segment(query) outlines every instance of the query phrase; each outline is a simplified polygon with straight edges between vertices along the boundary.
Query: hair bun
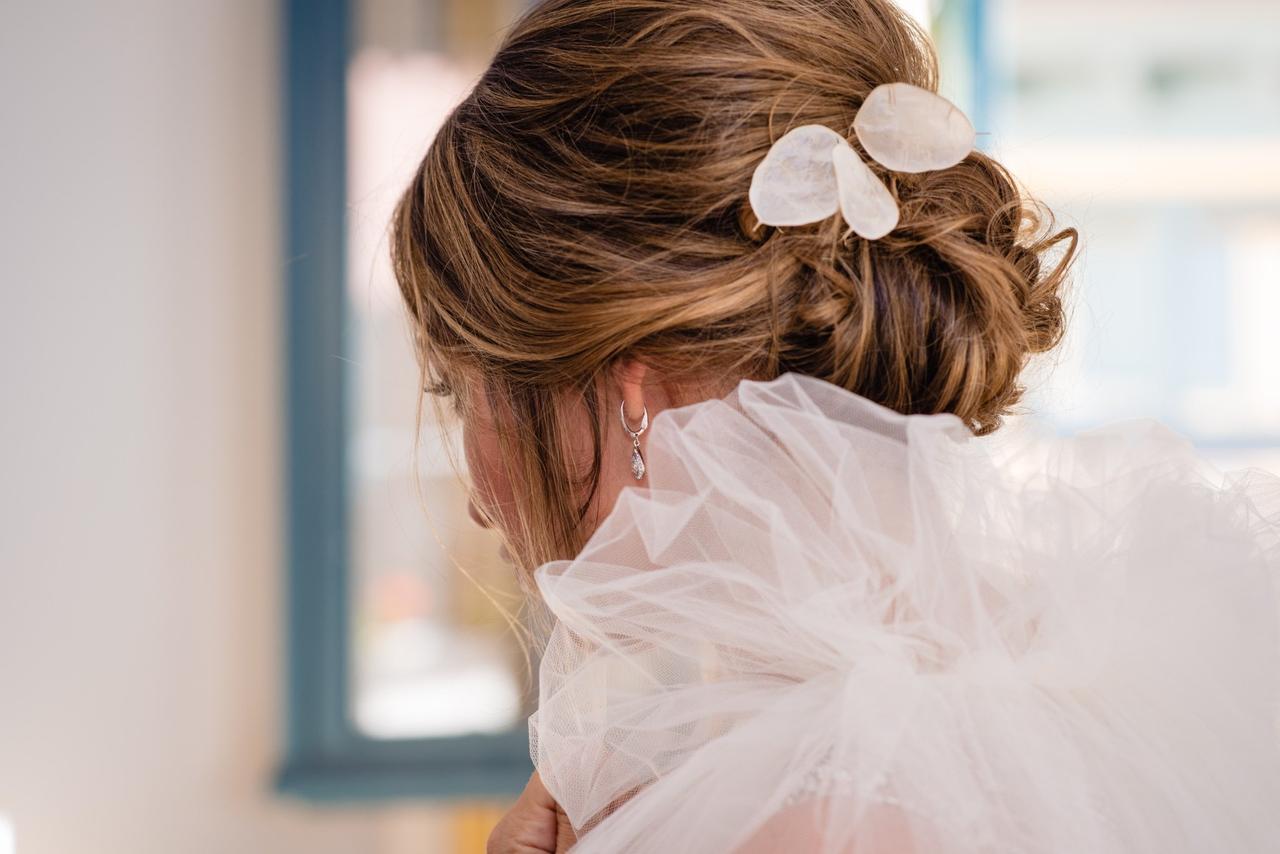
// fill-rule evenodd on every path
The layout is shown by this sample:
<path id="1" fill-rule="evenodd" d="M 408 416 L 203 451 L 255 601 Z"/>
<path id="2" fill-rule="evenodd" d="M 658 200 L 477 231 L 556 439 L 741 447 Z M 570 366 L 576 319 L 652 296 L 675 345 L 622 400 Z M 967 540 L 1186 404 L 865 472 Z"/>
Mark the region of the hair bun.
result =
<path id="1" fill-rule="evenodd" d="M 980 434 L 994 430 L 1024 391 L 1017 379 L 1029 356 L 1053 348 L 1065 329 L 1062 290 L 1075 251 L 1076 233 L 1071 229 L 1053 233 L 1047 211 L 1023 197 L 1010 173 L 986 155 L 976 151 L 955 167 L 915 176 L 891 176 L 903 212 L 897 229 L 875 242 L 817 227 L 806 235 L 774 235 L 805 267 L 789 329 L 784 336 L 784 367 L 823 378 L 903 412 L 954 412 Z M 1066 244 L 1060 258 L 1047 265 L 1045 260 L 1059 244 Z"/>

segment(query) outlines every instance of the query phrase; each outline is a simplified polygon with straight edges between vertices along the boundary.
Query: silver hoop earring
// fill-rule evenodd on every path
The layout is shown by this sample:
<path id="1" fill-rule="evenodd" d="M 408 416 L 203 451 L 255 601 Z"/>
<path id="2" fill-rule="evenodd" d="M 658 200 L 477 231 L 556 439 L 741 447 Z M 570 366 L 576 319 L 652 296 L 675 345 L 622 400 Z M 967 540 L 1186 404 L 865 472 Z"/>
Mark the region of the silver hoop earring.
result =
<path id="1" fill-rule="evenodd" d="M 643 412 L 641 422 L 637 430 L 633 430 L 628 423 L 625 411 L 625 400 L 620 407 L 620 418 L 625 431 L 631 438 L 633 447 L 631 454 L 631 472 L 636 480 L 642 480 L 646 472 L 646 465 L 640 450 L 639 436 L 648 428 L 648 419 L 647 406 L 643 406 Z"/>

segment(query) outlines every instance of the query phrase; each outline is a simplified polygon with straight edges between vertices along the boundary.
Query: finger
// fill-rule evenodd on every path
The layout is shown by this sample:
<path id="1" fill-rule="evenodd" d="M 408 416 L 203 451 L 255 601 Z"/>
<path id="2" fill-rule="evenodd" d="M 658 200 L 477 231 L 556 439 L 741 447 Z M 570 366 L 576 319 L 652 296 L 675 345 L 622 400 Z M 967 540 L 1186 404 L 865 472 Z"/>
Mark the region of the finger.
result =
<path id="1" fill-rule="evenodd" d="M 556 811 L 556 833 L 555 850 L 556 854 L 567 851 L 576 843 L 577 838 L 567 814 L 557 806 Z"/>
<path id="2" fill-rule="evenodd" d="M 556 803 L 553 797 L 542 782 L 539 774 L 535 769 L 519 798 L 526 805 L 552 810 L 556 809 Z"/>
<path id="3" fill-rule="evenodd" d="M 555 802 L 535 772 L 510 809 L 497 824 L 491 833 L 486 848 L 488 854 L 505 854 L 543 852 L 550 854 L 556 851 L 559 832 Z"/>

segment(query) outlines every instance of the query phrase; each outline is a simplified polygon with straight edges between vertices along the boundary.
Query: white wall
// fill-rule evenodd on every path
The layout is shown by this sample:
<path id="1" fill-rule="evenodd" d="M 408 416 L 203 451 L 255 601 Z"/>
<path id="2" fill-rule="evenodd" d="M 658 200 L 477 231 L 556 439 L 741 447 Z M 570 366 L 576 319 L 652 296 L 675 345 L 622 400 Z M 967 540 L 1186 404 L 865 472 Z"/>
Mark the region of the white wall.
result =
<path id="1" fill-rule="evenodd" d="M 400 815 L 354 810 L 322 811 L 279 800 L 270 793 L 280 713 L 280 298 L 277 11 L 267 0 L 130 0 L 126 2 L 15 2 L 0 6 L 0 613 L 0 814 L 14 822 L 18 854 L 79 854 L 83 852 L 360 852 L 438 848 Z"/>

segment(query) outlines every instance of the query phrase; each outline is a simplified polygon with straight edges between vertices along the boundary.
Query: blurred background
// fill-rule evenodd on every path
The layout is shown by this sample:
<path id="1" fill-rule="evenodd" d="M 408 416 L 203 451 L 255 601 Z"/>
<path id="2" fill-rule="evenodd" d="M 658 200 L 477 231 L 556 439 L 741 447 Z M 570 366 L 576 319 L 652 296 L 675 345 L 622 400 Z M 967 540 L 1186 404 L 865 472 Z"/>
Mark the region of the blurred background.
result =
<path id="1" fill-rule="evenodd" d="M 522 0 L 416 0 L 9 2 L 0 5 L 0 312 L 4 409 L 0 421 L 0 854 L 96 852 L 481 852 L 489 829 L 529 771 L 524 726 L 534 688 L 517 634 L 504 616 L 520 600 L 491 534 L 470 525 L 446 447 L 450 428 L 428 416 L 415 442 L 416 372 L 386 256 L 386 218 L 441 119 L 475 79 Z M 1069 340 L 1053 360 L 1033 367 L 1029 419 L 1062 432 L 1117 418 L 1156 416 L 1189 436 L 1222 466 L 1280 467 L 1280 4 L 1270 0 L 917 0 L 903 5 L 934 33 L 944 65 L 944 92 L 969 112 L 989 149 L 1084 237 Z"/>

